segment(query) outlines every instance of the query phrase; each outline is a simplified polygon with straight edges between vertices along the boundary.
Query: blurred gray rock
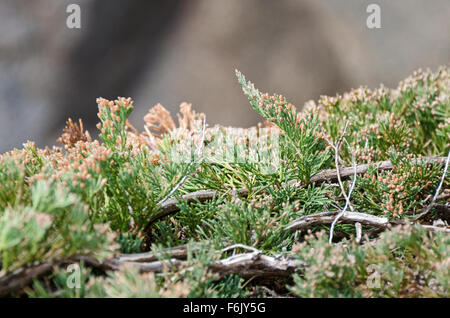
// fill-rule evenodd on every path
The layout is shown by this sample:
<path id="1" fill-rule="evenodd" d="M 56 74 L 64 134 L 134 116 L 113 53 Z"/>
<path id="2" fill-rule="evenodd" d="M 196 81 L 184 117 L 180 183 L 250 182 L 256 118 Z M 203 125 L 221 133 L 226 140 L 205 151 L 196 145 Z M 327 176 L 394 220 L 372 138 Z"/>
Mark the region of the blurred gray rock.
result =
<path id="1" fill-rule="evenodd" d="M 96 113 L 95 97 L 113 98 L 119 96 L 134 97 L 136 108 L 131 120 L 138 128 L 142 127 L 142 117 L 152 105 L 160 102 L 175 115 L 181 101 L 192 102 L 195 110 L 206 112 L 209 124 L 220 123 L 226 125 L 249 126 L 260 120 L 251 109 L 234 76 L 234 68 L 239 69 L 263 91 L 281 93 L 300 108 L 308 99 L 316 99 L 322 94 L 332 95 L 360 85 L 375 87 L 382 83 L 390 87 L 419 67 L 435 67 L 450 62 L 450 40 L 448 36 L 450 9 L 448 0 L 399 0 L 395 1 L 329 0 L 226 0 L 157 1 L 85 0 L 0 0 L 0 153 L 19 146 L 28 139 L 37 141 L 38 145 L 54 144 L 67 117 L 83 118 L 91 133 L 95 133 Z M 80 4 L 82 11 L 82 28 L 78 30 L 66 28 L 66 6 L 71 3 Z M 381 29 L 368 29 L 366 7 L 371 2 L 381 6 Z"/>

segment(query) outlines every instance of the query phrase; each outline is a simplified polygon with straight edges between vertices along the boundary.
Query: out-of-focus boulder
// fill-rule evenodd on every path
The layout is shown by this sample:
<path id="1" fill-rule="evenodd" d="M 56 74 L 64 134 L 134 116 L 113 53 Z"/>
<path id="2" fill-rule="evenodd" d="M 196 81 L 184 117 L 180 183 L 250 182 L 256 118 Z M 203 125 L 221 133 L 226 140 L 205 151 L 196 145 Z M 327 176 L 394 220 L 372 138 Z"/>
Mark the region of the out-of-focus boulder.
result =
<path id="1" fill-rule="evenodd" d="M 251 109 L 234 76 L 234 68 L 239 69 L 262 90 L 283 94 L 300 108 L 308 99 L 317 99 L 320 94 L 335 94 L 360 85 L 377 86 L 382 82 L 390 87 L 419 67 L 434 67 L 450 62 L 450 41 L 448 37 L 450 9 L 447 0 L 415 0 L 379 1 L 291 0 L 183 0 L 148 1 L 96 0 L 26 1 L 0 0 L 0 132 L 0 152 L 19 146 L 28 139 L 36 140 L 39 145 L 53 144 L 67 117 L 83 118 L 91 133 L 95 135 L 96 112 L 95 97 L 113 98 L 119 96 L 134 97 L 136 108 L 131 120 L 139 129 L 143 124 L 142 117 L 150 107 L 159 102 L 175 114 L 181 101 L 192 102 L 194 110 L 206 112 L 209 124 L 220 123 L 227 125 L 250 126 L 261 120 Z M 82 12 L 82 29 L 66 28 L 66 6 L 71 3 L 80 4 Z M 366 28 L 367 5 L 375 2 L 381 6 L 381 29 Z"/>

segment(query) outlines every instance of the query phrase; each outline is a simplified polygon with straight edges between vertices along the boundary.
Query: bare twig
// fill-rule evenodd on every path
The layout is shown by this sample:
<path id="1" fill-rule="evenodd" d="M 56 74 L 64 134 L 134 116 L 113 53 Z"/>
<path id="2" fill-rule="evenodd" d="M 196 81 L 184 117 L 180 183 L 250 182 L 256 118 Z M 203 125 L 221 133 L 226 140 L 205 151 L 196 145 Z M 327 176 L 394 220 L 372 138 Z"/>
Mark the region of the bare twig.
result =
<path id="1" fill-rule="evenodd" d="M 212 271 L 217 273 L 221 276 L 225 276 L 231 274 L 236 274 L 244 278 L 254 277 L 252 276 L 260 277 L 283 276 L 288 276 L 299 271 L 302 267 L 306 267 L 304 263 L 296 259 L 283 257 L 269 256 L 253 252 L 252 253 L 248 253 L 236 255 L 218 261 L 209 266 L 208 266 Z"/>
<path id="2" fill-rule="evenodd" d="M 239 248 L 252 251 L 254 253 L 261 253 L 261 251 L 253 247 L 242 244 L 236 244 L 229 246 L 221 250 L 221 253 L 223 253 L 227 251 L 232 250 Z"/>
<path id="3" fill-rule="evenodd" d="M 267 298 L 284 298 L 286 297 L 278 294 L 274 291 L 265 286 L 261 286 L 260 288 L 265 291 L 269 294 L 269 297 Z"/>
<path id="4" fill-rule="evenodd" d="M 241 244 L 237 244 L 221 250 L 221 252 L 236 248 L 249 248 L 253 252 L 234 255 L 224 259 L 217 261 L 207 266 L 209 269 L 216 273 L 221 277 L 231 274 L 236 274 L 244 278 L 257 277 L 288 276 L 296 272 L 305 267 L 304 263 L 296 259 L 280 255 L 270 256 L 261 254 L 259 250 Z M 158 273 L 174 269 L 178 269 L 182 265 L 187 263 L 176 258 L 172 258 L 169 260 L 146 262 L 141 261 L 147 259 L 147 256 L 139 257 L 135 255 L 131 258 L 123 256 L 115 261 L 116 270 L 128 265 L 135 266 L 142 272 L 156 272 Z M 134 259 L 138 261 L 129 261 L 129 259 Z"/>
<path id="5" fill-rule="evenodd" d="M 202 202 L 208 201 L 213 199 L 219 195 L 219 192 L 212 190 L 201 190 L 183 195 L 180 200 L 185 202 L 189 204 L 197 201 Z M 158 213 L 150 219 L 149 224 L 150 225 L 159 220 L 180 210 L 177 205 L 179 201 L 176 199 L 171 199 L 163 203 L 160 208 L 160 212 Z M 248 194 L 248 189 L 243 188 L 234 191 L 245 198 Z M 235 196 L 235 193 L 231 194 Z"/>
<path id="6" fill-rule="evenodd" d="M 178 199 L 170 199 L 163 203 L 160 207 L 160 212 L 155 215 L 150 219 L 148 224 L 150 225 L 159 220 L 178 211 L 179 211 L 178 205 Z M 213 190 L 201 190 L 197 191 L 181 196 L 181 200 L 189 204 L 197 201 L 202 202 L 208 201 L 212 199 L 217 196 L 217 192 Z"/>
<path id="7" fill-rule="evenodd" d="M 443 174 L 437 189 L 433 198 L 431 202 L 432 205 L 436 200 L 440 192 L 442 186 L 445 179 L 448 168 L 449 163 L 450 159 L 450 150 L 449 152 L 446 161 Z"/>
<path id="8" fill-rule="evenodd" d="M 118 257 L 117 260 L 119 263 L 124 262 L 149 262 L 156 261 L 162 257 L 167 257 L 179 259 L 186 259 L 188 252 L 188 245 L 182 245 L 176 247 L 165 249 L 161 251 L 153 252 L 136 253 L 130 254 L 123 254 Z M 196 247 L 191 247 L 191 249 L 196 249 Z"/>
<path id="9" fill-rule="evenodd" d="M 171 259 L 167 260 L 148 262 L 119 262 L 119 269 L 128 266 L 136 266 L 141 273 L 152 272 L 159 273 L 172 270 L 177 269 L 182 266 L 185 262 L 181 261 L 177 259 Z"/>
<path id="10" fill-rule="evenodd" d="M 422 227 L 428 231 L 433 232 L 441 232 L 450 233 L 450 228 L 446 227 L 435 226 L 431 225 L 421 225 Z"/>
<path id="11" fill-rule="evenodd" d="M 412 211 L 407 213 L 410 214 L 420 213 L 411 220 L 415 221 L 418 221 L 425 218 L 430 212 L 431 212 L 432 208 L 436 208 L 439 212 L 447 218 L 449 218 L 450 216 L 450 206 L 443 204 L 433 203 L 428 205 L 424 208 L 416 212 Z"/>
<path id="12" fill-rule="evenodd" d="M 312 226 L 322 224 L 331 224 L 337 219 L 336 215 L 343 213 L 341 212 L 324 212 L 316 214 L 301 217 L 290 224 L 284 229 L 285 231 L 290 230 L 300 230 L 309 228 Z M 389 224 L 389 220 L 385 217 L 380 217 L 364 213 L 356 212 L 346 212 L 338 221 L 345 223 L 354 223 L 358 222 L 364 225 L 377 227 L 381 228 L 385 228 Z"/>
<path id="13" fill-rule="evenodd" d="M 344 128 L 343 132 L 338 140 L 335 144 L 329 140 L 326 136 L 326 132 L 323 128 L 323 133 L 324 137 L 327 142 L 333 149 L 335 153 L 335 164 L 338 183 L 341 189 L 341 191 L 347 203 L 348 201 L 349 203 L 349 199 L 347 195 L 340 176 L 339 167 L 340 158 L 339 153 L 342 143 L 344 137 L 349 123 L 349 121 L 347 121 L 344 127 Z M 352 212 L 354 210 L 351 204 L 350 203 L 350 208 Z"/>
<path id="14" fill-rule="evenodd" d="M 390 226 L 394 226 L 410 224 L 417 224 L 419 225 L 428 231 L 433 232 L 441 232 L 450 233 L 450 227 L 442 227 L 427 225 L 423 225 L 419 223 L 410 222 L 401 220 L 397 221 L 390 221 L 385 217 L 380 217 L 368 214 L 357 212 L 346 212 L 338 221 L 342 223 L 359 223 L 368 226 L 376 227 L 376 229 L 367 233 L 368 238 L 369 237 L 389 228 Z M 284 231 L 293 230 L 304 230 L 316 225 L 325 224 L 331 224 L 336 219 L 335 216 L 339 213 L 334 211 L 332 212 L 324 212 L 301 217 L 285 227 Z"/>
<path id="15" fill-rule="evenodd" d="M 362 237 L 362 228 L 361 223 L 357 222 L 355 224 L 356 239 L 355 237 L 356 243 L 358 243 L 358 245 L 361 241 Z"/>
<path id="16" fill-rule="evenodd" d="M 353 150 L 352 151 L 352 156 L 353 166 L 354 172 L 353 181 L 349 190 L 349 192 L 347 196 L 346 197 L 346 203 L 342 211 L 338 214 L 334 220 L 331 225 L 330 232 L 329 241 L 330 245 L 332 242 L 334 230 L 335 225 L 341 217 L 345 215 L 347 207 L 350 205 L 350 198 L 354 188 L 356 181 L 357 176 L 356 169 L 356 162 Z M 339 169 L 337 173 L 339 177 Z"/>
<path id="17" fill-rule="evenodd" d="M 450 198 L 450 191 L 446 193 L 445 192 L 441 194 L 436 197 L 436 200 L 445 200 Z M 444 192 L 446 190 L 445 188 Z"/>
<path id="18" fill-rule="evenodd" d="M 357 174 L 360 175 L 366 173 L 369 167 L 375 165 L 379 172 L 392 170 L 395 166 L 389 161 L 381 161 L 376 163 L 356 165 Z M 336 170 L 334 169 L 328 169 L 320 172 L 311 178 L 311 183 L 334 182 L 338 181 Z M 427 157 L 411 159 L 412 162 L 420 162 L 425 163 L 436 164 L 436 165 L 445 163 L 447 157 L 432 156 Z M 349 179 L 354 173 L 353 165 L 352 167 L 344 167 L 339 170 L 341 179 Z M 297 180 L 293 180 L 288 182 L 288 184 L 293 185 L 297 183 Z"/>
<path id="19" fill-rule="evenodd" d="M 150 262 L 159 260 L 161 258 L 166 257 L 174 259 L 183 260 L 187 258 L 188 252 L 188 246 L 187 244 L 165 249 L 158 251 L 154 251 L 148 252 L 127 254 L 123 254 L 119 256 L 114 261 L 120 263 L 129 262 Z M 220 250 L 220 254 L 221 253 L 240 248 L 246 250 L 254 252 L 261 253 L 259 250 L 253 247 L 241 244 L 235 244 Z M 191 251 L 200 249 L 200 246 L 195 245 L 191 245 L 190 248 Z"/>
<path id="20" fill-rule="evenodd" d="M 219 260 L 208 266 L 212 271 L 217 273 L 222 277 L 229 274 L 237 274 L 244 278 L 264 276 L 287 276 L 295 272 L 304 264 L 296 259 L 284 257 L 280 255 L 272 256 L 263 255 L 259 250 L 253 247 L 241 244 L 234 244 L 219 251 L 222 253 L 239 248 L 252 251 L 247 253 L 233 255 L 224 259 Z M 186 259 L 187 255 L 187 244 L 156 253 L 142 253 L 123 255 L 111 261 L 115 266 L 115 270 L 127 265 L 137 266 L 141 272 L 161 272 L 177 268 L 185 263 L 180 259 Z M 169 260 L 161 261 L 157 258 L 162 256 L 166 256 L 172 258 Z"/>

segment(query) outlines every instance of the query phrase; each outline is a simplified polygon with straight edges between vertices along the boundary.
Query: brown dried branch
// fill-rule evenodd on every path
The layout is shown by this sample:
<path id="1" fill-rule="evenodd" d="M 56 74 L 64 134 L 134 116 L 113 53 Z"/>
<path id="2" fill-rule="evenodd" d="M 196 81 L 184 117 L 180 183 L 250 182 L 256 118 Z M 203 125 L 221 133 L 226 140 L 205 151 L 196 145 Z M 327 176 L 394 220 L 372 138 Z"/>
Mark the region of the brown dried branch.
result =
<path id="1" fill-rule="evenodd" d="M 50 262 L 45 262 L 38 265 L 27 267 L 23 267 L 12 273 L 6 276 L 0 277 L 0 297 L 4 297 L 12 294 L 22 289 L 27 286 L 36 278 L 44 275 L 48 273 L 52 270 L 56 263 Z"/>
<path id="2" fill-rule="evenodd" d="M 296 259 L 279 256 L 270 256 L 264 255 L 258 250 L 252 247 L 240 244 L 236 244 L 225 248 L 220 251 L 222 253 L 239 248 L 252 251 L 248 253 L 233 255 L 225 259 L 219 260 L 208 266 L 213 272 L 218 273 L 220 277 L 230 274 L 237 274 L 244 278 L 254 277 L 283 276 L 287 276 L 298 271 L 299 268 L 305 265 Z M 143 272 L 161 272 L 179 267 L 184 264 L 183 260 L 187 258 L 187 245 L 183 245 L 161 251 L 156 253 L 152 252 L 123 255 L 112 261 L 118 268 L 128 265 L 132 265 L 136 266 Z M 157 260 L 162 256 L 169 257 L 171 260 L 161 261 Z"/>
<path id="3" fill-rule="evenodd" d="M 180 128 L 188 130 L 193 130 L 195 121 L 201 119 L 201 116 L 205 116 L 202 113 L 198 114 L 193 110 L 192 109 L 192 104 L 183 102 L 180 106 L 180 113 L 182 114 L 177 114 L 178 121 L 179 125 Z"/>
<path id="4" fill-rule="evenodd" d="M 245 250 L 249 250 L 252 252 L 235 255 L 219 260 L 208 266 L 209 269 L 216 273 L 221 277 L 231 274 L 237 274 L 244 278 L 256 277 L 288 276 L 305 266 L 301 261 L 293 258 L 279 255 L 275 256 L 264 255 L 258 250 L 252 247 L 240 244 L 234 244 L 223 249 L 219 252 L 222 253 L 240 248 Z M 178 268 L 187 262 L 181 261 L 187 258 L 188 250 L 187 245 L 183 245 L 176 247 L 167 249 L 155 253 L 153 252 L 122 255 L 111 261 L 117 269 L 127 265 L 137 266 L 141 272 L 162 272 Z M 159 261 L 157 257 L 166 257 L 170 258 L 169 260 Z"/>
<path id="5" fill-rule="evenodd" d="M 166 257 L 180 259 L 187 259 L 188 249 L 187 245 L 182 245 L 176 247 L 165 249 L 159 252 L 148 252 L 140 253 L 126 254 L 120 255 L 117 259 L 118 263 L 125 262 L 149 262 L 156 261 L 162 257 Z M 195 247 L 192 248 L 195 249 Z"/>
<path id="6" fill-rule="evenodd" d="M 298 260 L 290 257 L 272 256 L 264 255 L 258 252 L 252 252 L 231 256 L 208 265 L 208 268 L 213 272 L 219 275 L 219 278 L 232 274 L 236 274 L 243 278 L 260 277 L 285 277 L 297 272 L 306 265 Z M 125 266 L 134 265 L 142 272 L 152 272 L 159 273 L 179 268 L 188 263 L 175 258 L 168 260 L 148 262 L 137 262 L 121 261 L 116 263 L 119 269 Z"/>
<path id="7" fill-rule="evenodd" d="M 415 222 L 409 222 L 401 220 L 397 221 L 390 221 L 386 218 L 358 212 L 346 212 L 339 220 L 340 223 L 357 223 L 378 228 L 367 233 L 368 237 L 378 234 L 391 226 L 405 225 L 407 223 L 419 225 L 428 231 L 433 232 L 443 232 L 450 233 L 450 228 L 437 226 L 425 225 Z M 293 222 L 285 227 L 284 231 L 293 230 L 304 230 L 316 225 L 327 224 L 331 224 L 338 212 L 333 211 L 331 212 L 324 212 L 311 215 L 303 216 Z"/>
<path id="8" fill-rule="evenodd" d="M 421 225 L 423 228 L 430 232 L 441 232 L 450 233 L 450 229 L 449 227 L 445 227 L 429 225 Z"/>
<path id="9" fill-rule="evenodd" d="M 63 133 L 60 138 L 56 141 L 61 143 L 68 148 L 72 147 L 79 141 L 87 142 L 91 142 L 92 140 L 87 130 L 84 130 L 84 126 L 82 121 L 83 120 L 79 119 L 79 124 L 74 123 L 70 117 L 66 122 L 66 126 L 63 129 Z"/>
<path id="10" fill-rule="evenodd" d="M 119 269 L 125 266 L 136 266 L 141 273 L 145 273 L 149 272 L 160 273 L 172 270 L 177 269 L 182 266 L 185 262 L 179 260 L 174 258 L 175 259 L 164 260 L 160 261 L 146 262 L 120 262 L 118 265 Z"/>
<path id="11" fill-rule="evenodd" d="M 160 205 L 160 212 L 150 219 L 149 223 L 150 225 L 157 221 L 178 211 L 179 211 L 178 204 L 179 200 L 184 201 L 187 203 L 199 202 L 203 202 L 211 200 L 219 195 L 218 191 L 213 190 L 202 190 L 194 192 L 183 195 L 180 199 L 170 199 L 166 201 Z M 248 195 L 248 189 L 240 189 L 236 191 L 239 195 L 244 196 L 244 197 Z"/>
<path id="12" fill-rule="evenodd" d="M 175 122 L 173 120 L 170 114 L 162 105 L 158 103 L 157 105 L 150 109 L 148 113 L 144 116 L 145 126 L 147 131 L 150 131 L 152 136 L 158 137 L 162 134 L 170 132 L 176 128 Z"/>
<path id="13" fill-rule="evenodd" d="M 299 270 L 306 265 L 302 262 L 296 259 L 284 257 L 270 256 L 264 255 L 258 252 L 251 252 L 253 253 L 238 254 L 216 262 L 209 266 L 212 271 L 217 273 L 221 276 L 225 276 L 231 274 L 236 274 L 244 278 L 257 277 L 269 277 L 288 276 L 299 271 Z"/>
<path id="14" fill-rule="evenodd" d="M 362 164 L 356 166 L 356 174 L 359 175 L 366 173 L 370 165 L 376 165 L 378 172 L 391 170 L 394 168 L 393 164 L 389 161 L 381 161 L 370 164 Z M 320 172 L 311 178 L 311 183 L 334 182 L 338 180 L 337 174 L 335 169 L 329 169 Z M 413 162 L 420 162 L 438 165 L 440 164 L 444 164 L 446 160 L 446 157 L 432 156 L 427 157 L 412 159 Z M 353 174 L 353 167 L 347 167 L 339 169 L 341 179 L 344 180 L 349 179 Z M 294 185 L 298 181 L 293 180 L 288 183 Z"/>
<path id="15" fill-rule="evenodd" d="M 15 271 L 4 276 L 0 277 L 0 297 L 4 297 L 18 292 L 27 286 L 31 284 L 34 280 L 50 273 L 54 268 L 69 264 L 84 262 L 85 264 L 103 271 L 110 270 L 119 270 L 119 264 L 114 260 L 106 260 L 101 262 L 90 256 L 79 256 L 71 258 L 54 261 L 45 261 L 39 264 L 23 267 Z"/>
<path id="16" fill-rule="evenodd" d="M 439 214 L 445 216 L 443 217 L 447 219 L 450 218 L 450 206 L 444 204 L 432 203 L 430 204 L 424 208 L 414 213 L 420 213 L 411 220 L 416 221 L 418 221 L 422 219 L 425 219 L 431 212 L 433 208 L 437 209 Z"/>

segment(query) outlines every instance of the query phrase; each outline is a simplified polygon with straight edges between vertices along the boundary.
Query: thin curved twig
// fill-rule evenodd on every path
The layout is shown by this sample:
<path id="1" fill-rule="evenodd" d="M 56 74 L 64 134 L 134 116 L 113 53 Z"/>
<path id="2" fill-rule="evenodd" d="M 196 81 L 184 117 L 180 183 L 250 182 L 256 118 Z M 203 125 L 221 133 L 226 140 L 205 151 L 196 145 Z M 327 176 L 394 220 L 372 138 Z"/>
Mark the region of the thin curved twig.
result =
<path id="1" fill-rule="evenodd" d="M 339 170 L 339 165 L 340 159 L 339 152 L 349 123 L 349 121 L 347 121 L 344 127 L 344 128 L 343 132 L 338 140 L 335 144 L 332 142 L 326 137 L 326 133 L 324 129 L 323 130 L 324 139 L 325 139 L 330 146 L 334 149 L 335 155 L 335 166 L 337 173 L 337 175 L 338 183 L 345 200 L 349 202 L 349 200 L 342 182 Z M 353 207 L 350 203 L 350 207 L 351 211 L 354 211 Z"/>
<path id="2" fill-rule="evenodd" d="M 229 246 L 222 249 L 221 252 L 222 253 L 227 252 L 225 251 L 233 250 L 239 248 L 240 248 L 251 251 L 254 253 L 261 253 L 261 251 L 253 247 L 242 244 L 236 244 Z"/>
<path id="3" fill-rule="evenodd" d="M 446 160 L 446 161 L 443 174 L 441 178 L 440 182 L 433 198 L 431 202 L 431 204 L 435 203 L 436 200 L 439 194 L 446 176 L 450 159 L 450 149 Z"/>
<path id="4" fill-rule="evenodd" d="M 329 242 L 331 245 L 333 237 L 334 229 L 334 228 L 339 219 L 344 215 L 347 209 L 347 208 L 350 204 L 350 198 L 356 183 L 357 174 L 356 167 L 356 162 L 354 154 L 354 152 L 352 149 L 352 157 L 354 173 L 353 180 L 347 196 L 346 199 L 346 203 L 342 211 L 338 214 L 334 220 L 331 225 L 330 231 Z M 339 176 L 339 171 L 338 174 Z"/>
<path id="5" fill-rule="evenodd" d="M 425 208 L 420 211 L 419 215 L 414 218 L 414 220 L 418 220 L 422 218 L 430 212 L 432 208 L 436 206 L 436 203 L 435 203 L 439 196 L 439 194 L 446 176 L 450 159 L 450 150 L 447 156 L 442 177 L 434 195 L 431 202 Z"/>

